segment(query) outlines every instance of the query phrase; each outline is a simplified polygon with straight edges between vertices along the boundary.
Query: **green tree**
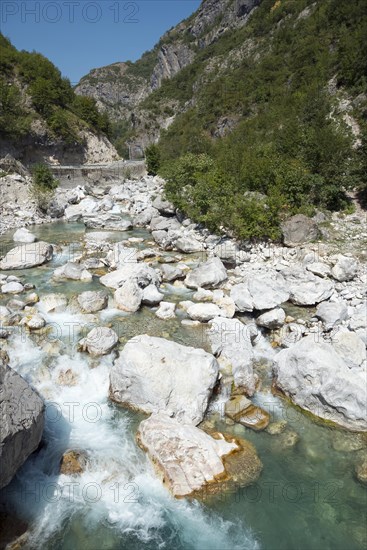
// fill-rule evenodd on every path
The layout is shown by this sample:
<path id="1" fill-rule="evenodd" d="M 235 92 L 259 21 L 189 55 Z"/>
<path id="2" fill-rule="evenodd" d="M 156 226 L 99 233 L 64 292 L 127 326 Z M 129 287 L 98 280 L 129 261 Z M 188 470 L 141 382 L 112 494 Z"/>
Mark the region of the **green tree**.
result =
<path id="1" fill-rule="evenodd" d="M 147 167 L 148 174 L 153 176 L 157 174 L 160 167 L 161 156 L 160 155 L 160 150 L 156 144 L 150 144 L 145 150 L 145 156 Z"/>

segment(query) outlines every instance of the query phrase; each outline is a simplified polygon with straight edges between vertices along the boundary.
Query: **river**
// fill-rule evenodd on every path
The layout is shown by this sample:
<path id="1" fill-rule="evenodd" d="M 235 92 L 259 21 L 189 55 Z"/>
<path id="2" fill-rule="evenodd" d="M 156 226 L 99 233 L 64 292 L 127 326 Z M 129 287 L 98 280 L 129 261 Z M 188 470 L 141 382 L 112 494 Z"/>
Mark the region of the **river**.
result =
<path id="1" fill-rule="evenodd" d="M 251 440 L 265 466 L 257 483 L 245 488 L 233 486 L 232 491 L 198 501 L 172 498 L 156 477 L 148 459 L 135 442 L 136 429 L 143 416 L 118 407 L 108 400 L 109 370 L 113 359 L 111 355 L 97 361 L 78 351 L 77 344 L 82 335 L 96 319 L 70 311 L 46 314 L 48 331 L 41 336 L 16 330 L 10 340 L 10 365 L 33 385 L 46 400 L 46 427 L 40 449 L 30 457 L 10 484 L 0 492 L 0 502 L 7 501 L 16 515 L 30 522 L 32 529 L 29 547 L 48 550 L 157 549 L 230 550 L 234 549 L 295 550 L 363 550 L 367 539 L 365 520 L 366 490 L 353 476 L 358 449 L 357 438 L 342 431 L 319 424 L 270 391 L 270 371 L 273 349 L 263 337 L 257 352 L 257 368 L 263 379 L 262 389 L 257 395 L 257 402 L 272 415 L 273 420 L 288 421 L 287 431 L 279 435 L 253 431 L 240 425 L 229 425 L 220 414 L 223 396 L 219 396 L 211 406 L 209 420 L 217 429 Z M 61 250 L 49 264 L 31 270 L 11 272 L 25 281 L 34 283 L 39 296 L 51 292 L 61 292 L 72 298 L 84 290 L 101 288 L 96 276 L 91 283 L 67 281 L 54 283 L 51 279 L 53 269 L 81 250 L 85 228 L 83 224 L 59 222 L 30 228 L 39 239 L 58 244 Z M 151 309 L 144 307 L 137 314 L 127 315 L 115 309 L 100 311 L 98 323 L 114 327 L 122 344 L 134 335 L 143 333 L 170 338 L 180 343 L 206 348 L 205 333 L 202 329 L 182 326 L 180 317 L 172 321 L 159 321 Z M 60 456 L 68 449 L 84 449 L 91 458 L 88 469 L 77 478 L 59 473 Z M 132 237 L 144 238 L 139 247 L 146 247 L 151 235 L 143 229 L 121 233 L 116 232 L 116 241 Z M 166 285 L 165 292 L 169 300 L 189 299 L 192 292 Z M 58 376 L 68 367 L 75 375 L 75 385 L 61 385 Z M 2 236 L 2 247 L 6 250 L 13 246 L 12 233 Z M 7 303 L 4 295 L 0 305 Z"/>

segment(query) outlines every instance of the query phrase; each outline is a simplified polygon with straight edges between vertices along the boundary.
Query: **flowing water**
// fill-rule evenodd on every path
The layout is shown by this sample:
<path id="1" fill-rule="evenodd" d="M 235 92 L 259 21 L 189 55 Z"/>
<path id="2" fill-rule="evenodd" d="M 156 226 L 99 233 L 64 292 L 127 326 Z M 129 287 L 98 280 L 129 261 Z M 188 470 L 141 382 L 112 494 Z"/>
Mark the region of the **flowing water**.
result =
<path id="1" fill-rule="evenodd" d="M 94 323 L 114 326 L 122 343 L 137 334 L 147 333 L 172 339 L 180 343 L 207 348 L 203 329 L 182 326 L 180 317 L 172 321 L 160 321 L 149 308 L 143 308 L 137 314 L 127 315 L 117 310 L 105 310 L 94 316 L 82 315 L 72 311 L 46 314 L 48 331 L 31 337 L 23 331 L 14 332 L 10 340 L 10 364 L 39 391 L 46 401 L 46 425 L 41 448 L 29 458 L 9 486 L 0 491 L 0 502 L 6 502 L 16 515 L 30 522 L 33 530 L 28 547 L 55 550 L 146 549 L 211 549 L 324 550 L 365 549 L 367 540 L 365 517 L 366 491 L 354 478 L 354 468 L 361 445 L 356 445 L 356 437 L 317 423 L 270 392 L 270 368 L 273 349 L 263 337 L 257 346 L 257 369 L 263 380 L 263 390 L 256 396 L 257 403 L 270 412 L 273 420 L 287 420 L 287 430 L 279 435 L 254 432 L 239 425 L 229 425 L 220 413 L 226 396 L 220 394 L 210 407 L 209 422 L 217 428 L 252 441 L 264 465 L 263 471 L 257 483 L 245 488 L 234 487 L 226 493 L 197 500 L 172 498 L 155 476 L 150 462 L 135 443 L 136 429 L 143 416 L 115 406 L 108 399 L 108 377 L 113 355 L 96 360 L 78 351 L 77 342 Z M 39 238 L 58 244 L 58 253 L 51 263 L 36 269 L 14 272 L 25 281 L 34 283 L 40 296 L 50 292 L 62 292 L 72 300 L 83 290 L 100 288 L 97 277 L 89 284 L 71 281 L 54 283 L 51 279 L 52 271 L 71 257 L 81 253 L 84 225 L 60 223 L 32 228 Z M 77 477 L 59 474 L 60 457 L 66 449 L 86 450 L 91 459 L 86 471 Z M 192 293 L 167 284 L 165 291 L 168 300 L 190 299 Z M 143 230 L 116 234 L 116 241 L 137 236 L 145 239 L 145 248 L 151 236 Z M 68 368 L 73 372 L 74 385 L 62 385 L 59 378 Z M 1 239 L 5 251 L 13 245 L 10 235 L 6 235 Z M 349 438 L 357 450 L 350 452 Z"/>

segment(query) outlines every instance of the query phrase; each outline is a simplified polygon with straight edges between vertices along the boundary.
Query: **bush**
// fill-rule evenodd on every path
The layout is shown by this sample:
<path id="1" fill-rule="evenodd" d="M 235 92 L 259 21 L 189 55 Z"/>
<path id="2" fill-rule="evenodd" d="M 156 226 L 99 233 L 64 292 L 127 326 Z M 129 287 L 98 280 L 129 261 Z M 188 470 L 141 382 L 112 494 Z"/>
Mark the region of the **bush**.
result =
<path id="1" fill-rule="evenodd" d="M 155 144 L 150 144 L 145 150 L 145 156 L 147 167 L 148 174 L 151 175 L 155 176 L 157 173 L 160 167 L 160 152 L 158 146 Z"/>
<path id="2" fill-rule="evenodd" d="M 38 207 L 42 212 L 46 212 L 54 193 L 54 191 L 57 187 L 59 183 L 53 176 L 49 166 L 42 164 L 36 164 L 32 169 L 32 180 L 31 193 L 36 202 Z"/>
<path id="3" fill-rule="evenodd" d="M 51 191 L 58 187 L 59 182 L 54 177 L 51 170 L 47 165 L 43 164 L 35 164 L 32 169 L 32 176 L 33 184 L 38 188 L 45 191 Z"/>

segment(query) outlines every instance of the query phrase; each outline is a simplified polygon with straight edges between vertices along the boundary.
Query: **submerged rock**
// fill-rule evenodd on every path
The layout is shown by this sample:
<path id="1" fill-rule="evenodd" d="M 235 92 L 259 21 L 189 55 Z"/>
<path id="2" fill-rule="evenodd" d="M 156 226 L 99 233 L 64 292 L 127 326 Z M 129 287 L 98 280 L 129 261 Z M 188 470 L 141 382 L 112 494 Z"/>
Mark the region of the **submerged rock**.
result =
<path id="1" fill-rule="evenodd" d="M 358 480 L 358 481 L 364 485 L 367 485 L 367 459 L 365 456 L 365 458 L 360 461 L 360 462 L 356 464 L 355 469 L 355 473 Z"/>
<path id="2" fill-rule="evenodd" d="M 165 339 L 141 335 L 130 339 L 116 360 L 110 372 L 110 395 L 112 400 L 123 405 L 148 413 L 163 411 L 183 422 L 197 424 L 202 420 L 208 405 L 208 402 L 218 378 L 219 368 L 215 357 L 203 350 L 181 345 Z"/>
<path id="3" fill-rule="evenodd" d="M 50 244 L 43 241 L 20 245 L 10 250 L 0 262 L 0 269 L 5 270 L 27 269 L 41 265 L 51 260 L 53 255 L 53 246 Z"/>
<path id="4" fill-rule="evenodd" d="M 140 424 L 137 437 L 139 445 L 147 452 L 163 482 L 175 497 L 181 497 L 190 495 L 205 496 L 201 491 L 215 492 L 221 490 L 222 482 L 239 482 L 242 486 L 258 479 L 262 466 L 253 446 L 246 441 L 242 447 L 240 441 L 234 439 L 227 441 L 222 434 L 216 433 L 214 437 L 189 424 L 183 424 L 165 414 L 154 414 Z M 235 460 L 238 452 L 238 467 L 234 468 L 233 463 L 228 465 L 224 459 L 229 455 Z"/>
<path id="5" fill-rule="evenodd" d="M 10 368 L 0 362 L 0 421 L 1 425 L 0 440 L 0 488 L 6 486 L 11 480 L 20 466 L 24 463 L 30 454 L 36 450 L 41 440 L 44 424 L 44 404 L 41 398 L 20 375 Z"/>
<path id="6" fill-rule="evenodd" d="M 88 463 L 88 459 L 87 455 L 84 451 L 74 450 L 67 450 L 62 456 L 60 462 L 60 474 L 69 475 L 77 475 L 82 473 L 86 470 Z"/>
<path id="7" fill-rule="evenodd" d="M 232 420 L 256 431 L 264 430 L 268 426 L 270 419 L 270 414 L 254 404 L 243 395 L 239 395 L 233 396 L 225 403 L 225 414 Z"/>
<path id="8" fill-rule="evenodd" d="M 53 312 L 58 312 L 62 311 L 66 308 L 68 301 L 66 295 L 55 293 L 43 295 L 40 300 L 39 304 L 41 309 L 46 313 Z"/>
<path id="9" fill-rule="evenodd" d="M 267 427 L 265 431 L 271 435 L 279 435 L 285 431 L 287 426 L 287 421 L 283 420 L 278 420 L 280 421 L 271 422 Z"/>
<path id="10" fill-rule="evenodd" d="M 298 405 L 319 417 L 355 431 L 367 431 L 367 413 L 366 408 L 367 398 L 366 375 L 367 377 L 366 367 L 350 369 L 330 343 L 316 342 L 314 336 L 307 336 L 289 348 L 281 351 L 276 357 L 274 368 L 277 386 Z"/>

